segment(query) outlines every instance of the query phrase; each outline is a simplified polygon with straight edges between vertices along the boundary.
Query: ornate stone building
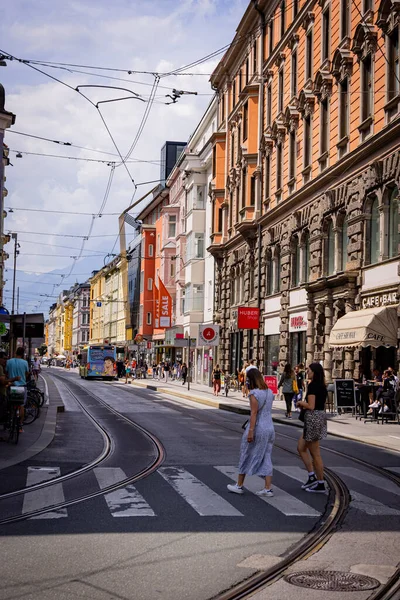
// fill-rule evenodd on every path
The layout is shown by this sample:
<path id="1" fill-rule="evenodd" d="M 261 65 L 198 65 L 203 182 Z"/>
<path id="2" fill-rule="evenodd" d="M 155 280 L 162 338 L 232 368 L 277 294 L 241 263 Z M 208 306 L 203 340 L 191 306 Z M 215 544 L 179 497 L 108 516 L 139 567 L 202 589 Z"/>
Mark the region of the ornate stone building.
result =
<path id="1" fill-rule="evenodd" d="M 209 192 L 214 212 L 211 250 L 216 261 L 215 319 L 221 323 L 222 331 L 219 361 L 231 372 L 245 359 L 255 356 L 265 373 L 273 373 L 286 362 L 294 363 L 317 360 L 323 364 L 329 377 L 358 377 L 361 365 L 365 374 L 374 367 L 398 366 L 400 333 L 398 324 L 399 272 L 400 103 L 399 0 L 350 2 L 343 0 L 252 1 L 240 22 L 233 42 L 210 79 L 219 96 L 219 125 L 214 137 L 214 178 Z M 237 313 L 239 305 L 261 309 L 259 330 L 238 330 Z M 367 340 L 357 344 L 355 333 L 335 335 L 340 318 L 354 310 L 353 329 L 364 327 Z M 373 339 L 374 321 L 381 308 L 385 319 L 398 321 L 390 339 Z"/>

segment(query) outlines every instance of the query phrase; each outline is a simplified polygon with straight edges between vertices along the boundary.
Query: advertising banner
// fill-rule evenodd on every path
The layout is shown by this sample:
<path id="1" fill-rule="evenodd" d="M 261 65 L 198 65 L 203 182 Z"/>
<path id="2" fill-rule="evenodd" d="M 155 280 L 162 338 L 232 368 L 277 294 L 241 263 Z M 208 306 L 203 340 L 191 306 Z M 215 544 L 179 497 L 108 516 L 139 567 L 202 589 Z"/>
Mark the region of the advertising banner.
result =
<path id="1" fill-rule="evenodd" d="M 307 311 L 296 313 L 292 313 L 289 317 L 289 332 L 307 331 L 308 322 L 307 317 Z"/>
<path id="2" fill-rule="evenodd" d="M 160 309 L 160 305 L 159 290 L 155 284 L 153 284 L 154 305 L 154 325 L 155 329 L 158 329 L 159 327 Z"/>
<path id="3" fill-rule="evenodd" d="M 268 386 L 268 387 L 273 393 L 274 394 L 278 394 L 278 388 L 277 377 L 275 376 L 264 375 L 264 380 Z"/>
<path id="4" fill-rule="evenodd" d="M 259 324 L 260 310 L 259 308 L 245 307 L 238 307 L 238 329 L 259 329 Z"/>
<path id="5" fill-rule="evenodd" d="M 164 285 L 161 279 L 159 279 L 159 311 L 160 315 L 159 320 L 159 328 L 167 328 L 171 327 L 172 309 L 172 299 L 170 295 Z"/>
<path id="6" fill-rule="evenodd" d="M 211 324 L 203 325 L 205 324 L 199 324 L 198 341 L 198 346 L 219 346 L 219 325 Z"/>

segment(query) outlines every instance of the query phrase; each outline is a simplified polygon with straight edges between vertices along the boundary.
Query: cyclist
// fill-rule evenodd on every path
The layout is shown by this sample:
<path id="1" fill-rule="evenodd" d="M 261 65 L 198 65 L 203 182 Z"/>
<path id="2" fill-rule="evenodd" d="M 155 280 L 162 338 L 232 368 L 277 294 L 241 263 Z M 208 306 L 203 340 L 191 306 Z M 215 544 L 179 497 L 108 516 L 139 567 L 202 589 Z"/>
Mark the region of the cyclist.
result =
<path id="1" fill-rule="evenodd" d="M 27 393 L 26 386 L 27 382 L 30 378 L 30 374 L 28 362 L 24 358 L 24 348 L 18 347 L 16 351 L 15 358 L 10 359 L 7 363 L 7 377 L 14 380 L 16 387 L 24 386 L 25 391 L 24 406 L 27 399 Z M 22 405 L 20 408 L 20 414 L 21 424 L 24 420 L 24 408 Z"/>
<path id="2" fill-rule="evenodd" d="M 6 361 L 7 357 L 5 352 L 0 351 L 0 422 L 5 422 L 7 413 L 7 389 L 11 383 L 18 380 L 18 378 L 12 379 L 8 379 L 6 375 Z M 0 438 L 2 440 L 4 439 Z"/>

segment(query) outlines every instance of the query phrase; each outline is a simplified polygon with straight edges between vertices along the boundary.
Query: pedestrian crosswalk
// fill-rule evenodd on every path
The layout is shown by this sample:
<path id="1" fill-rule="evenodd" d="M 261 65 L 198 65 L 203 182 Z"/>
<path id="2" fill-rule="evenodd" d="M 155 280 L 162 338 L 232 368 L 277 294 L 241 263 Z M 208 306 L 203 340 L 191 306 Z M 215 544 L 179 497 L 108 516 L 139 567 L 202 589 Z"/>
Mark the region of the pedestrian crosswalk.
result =
<path id="1" fill-rule="evenodd" d="M 279 465 L 274 467 L 274 497 L 259 497 L 254 494 L 263 487 L 263 479 L 256 476 L 247 476 L 245 482 L 245 494 L 241 496 L 230 495 L 226 484 L 237 479 L 237 469 L 232 466 L 218 465 L 205 467 L 175 466 L 161 466 L 150 478 L 135 485 L 129 484 L 103 495 L 105 509 L 112 518 L 162 518 L 165 514 L 178 513 L 186 505 L 186 509 L 201 517 L 236 518 L 242 519 L 251 516 L 255 511 L 266 510 L 272 516 L 280 514 L 292 518 L 317 518 L 325 511 L 326 497 L 305 493 L 297 483 L 304 483 L 305 473 L 301 466 Z M 336 467 L 335 471 L 345 480 L 350 490 L 353 508 L 370 516 L 400 516 L 400 488 L 394 483 L 375 473 L 351 467 Z M 62 482 L 51 486 L 25 493 L 20 512 L 26 514 L 62 503 L 65 498 L 63 486 Z M 128 478 L 120 467 L 98 467 L 93 470 L 95 488 L 104 490 Z M 60 467 L 27 467 L 26 485 L 30 486 L 59 477 L 61 473 Z M 67 507 L 30 517 L 34 519 L 58 519 L 70 516 Z"/>

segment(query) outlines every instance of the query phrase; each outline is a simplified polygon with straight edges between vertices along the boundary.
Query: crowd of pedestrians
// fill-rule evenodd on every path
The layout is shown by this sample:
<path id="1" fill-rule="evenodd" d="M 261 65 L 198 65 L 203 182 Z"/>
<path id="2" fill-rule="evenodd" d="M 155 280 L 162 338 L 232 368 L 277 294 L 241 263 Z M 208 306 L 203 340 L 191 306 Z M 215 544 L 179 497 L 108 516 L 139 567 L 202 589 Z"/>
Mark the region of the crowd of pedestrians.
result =
<path id="1" fill-rule="evenodd" d="M 166 383 L 170 381 L 181 381 L 183 386 L 186 383 L 188 375 L 188 368 L 186 363 L 184 362 L 177 361 L 173 363 L 167 360 L 153 363 L 150 370 L 146 362 L 142 361 L 137 362 L 136 359 L 126 359 L 125 362 L 117 359 L 117 370 L 118 378 L 125 378 L 125 383 L 129 383 L 133 379 L 146 379 L 150 374 L 153 380 L 162 381 Z"/>

